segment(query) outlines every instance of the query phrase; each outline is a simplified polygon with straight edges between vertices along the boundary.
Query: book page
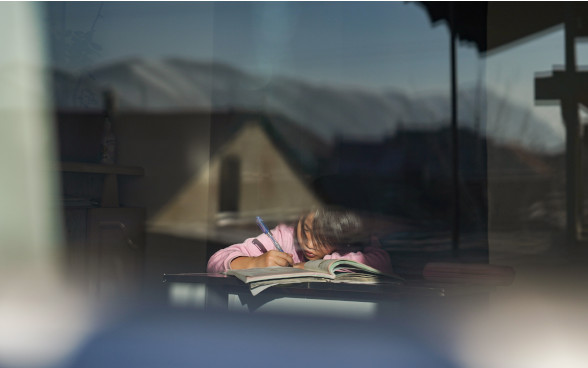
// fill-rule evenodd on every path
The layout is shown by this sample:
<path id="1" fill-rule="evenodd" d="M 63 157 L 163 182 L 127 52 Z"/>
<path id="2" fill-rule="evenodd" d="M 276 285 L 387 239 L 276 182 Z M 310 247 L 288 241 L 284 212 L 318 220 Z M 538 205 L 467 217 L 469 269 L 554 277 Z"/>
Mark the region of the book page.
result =
<path id="1" fill-rule="evenodd" d="M 311 277 L 315 276 L 323 278 L 326 277 L 330 277 L 323 271 L 317 271 L 304 269 L 300 269 L 292 267 L 283 267 L 275 266 L 273 267 L 257 268 L 230 270 L 226 271 L 226 275 L 233 275 L 237 277 L 241 280 L 247 283 L 263 280 L 272 280 L 305 277 Z"/>
<path id="2" fill-rule="evenodd" d="M 272 280 L 266 280 L 253 282 L 249 283 L 252 294 L 257 295 L 262 291 L 270 287 L 280 285 L 287 285 L 300 283 L 313 282 L 345 283 L 348 284 L 371 284 L 392 283 L 401 284 L 402 281 L 394 279 L 383 278 L 377 275 L 365 273 L 344 273 L 339 275 L 334 279 L 326 278 L 322 279 L 317 277 L 306 277 Z"/>
<path id="3" fill-rule="evenodd" d="M 299 277 L 295 278 L 281 279 L 263 280 L 252 282 L 250 283 L 250 287 L 253 288 L 260 287 L 266 285 L 282 285 L 298 283 L 311 282 L 330 282 L 334 280 L 327 276 L 329 275 L 323 275 L 326 277 L 319 277 L 315 276 L 307 277 Z"/>
<path id="4" fill-rule="evenodd" d="M 307 261 L 304 265 L 304 269 L 308 270 L 327 273 L 332 274 L 330 269 L 332 264 L 333 264 L 339 260 L 330 259 L 332 260 L 326 260 L 321 259 L 317 260 Z"/>
<path id="5" fill-rule="evenodd" d="M 316 271 L 325 272 L 334 275 L 338 273 L 355 272 L 364 272 L 379 275 L 383 273 L 378 270 L 364 264 L 360 263 L 356 261 L 343 259 L 331 259 L 327 260 L 319 260 L 309 261 L 305 263 L 305 269 Z"/>

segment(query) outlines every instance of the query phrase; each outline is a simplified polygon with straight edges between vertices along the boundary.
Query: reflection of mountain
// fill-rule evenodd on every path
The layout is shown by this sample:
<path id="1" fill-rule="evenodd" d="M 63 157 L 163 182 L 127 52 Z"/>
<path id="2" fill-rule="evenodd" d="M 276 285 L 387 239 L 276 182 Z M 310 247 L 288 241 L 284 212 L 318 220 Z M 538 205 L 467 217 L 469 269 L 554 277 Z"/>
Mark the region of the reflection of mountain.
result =
<path id="1" fill-rule="evenodd" d="M 270 80 L 244 72 L 236 68 L 223 64 L 170 59 L 158 61 L 129 60 L 93 69 L 78 76 L 71 76 L 62 72 L 54 75 L 56 103 L 60 109 L 100 108 L 100 89 L 111 88 L 117 92 L 120 109 L 147 111 L 226 111 L 236 109 L 280 114 L 310 130 L 324 139 L 345 138 L 379 140 L 401 129 L 418 130 L 438 129 L 442 125 L 447 126 L 450 119 L 450 107 L 449 94 L 408 95 L 399 91 L 375 91 L 318 85 L 290 78 L 276 77 Z M 461 90 L 459 105 L 460 124 L 473 130 L 485 132 L 488 137 L 499 142 L 509 142 L 537 150 L 555 150 L 563 148 L 563 135 L 548 123 L 535 116 L 532 111 L 501 98 L 491 91 Z"/>

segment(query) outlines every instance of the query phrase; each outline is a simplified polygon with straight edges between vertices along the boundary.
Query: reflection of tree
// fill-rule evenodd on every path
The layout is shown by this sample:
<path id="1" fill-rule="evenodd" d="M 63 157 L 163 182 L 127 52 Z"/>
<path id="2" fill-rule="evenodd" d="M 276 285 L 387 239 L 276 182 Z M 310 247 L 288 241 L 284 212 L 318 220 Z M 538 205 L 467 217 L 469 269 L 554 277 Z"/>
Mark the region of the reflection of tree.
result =
<path id="1" fill-rule="evenodd" d="M 58 65 L 63 65 L 69 69 L 75 69 L 81 65 L 91 65 L 93 61 L 101 53 L 101 46 L 94 42 L 93 38 L 97 22 L 102 16 L 103 3 L 101 1 L 96 15 L 89 30 L 87 31 L 66 29 L 64 19 L 66 3 L 62 4 L 60 9 L 62 14 L 56 16 L 59 20 L 53 25 L 52 40 L 52 52 Z M 97 97 L 92 90 L 84 86 L 86 82 L 95 80 L 94 76 L 89 72 L 84 72 L 79 75 L 72 95 L 72 99 L 77 105 L 86 107 L 97 103 Z"/>

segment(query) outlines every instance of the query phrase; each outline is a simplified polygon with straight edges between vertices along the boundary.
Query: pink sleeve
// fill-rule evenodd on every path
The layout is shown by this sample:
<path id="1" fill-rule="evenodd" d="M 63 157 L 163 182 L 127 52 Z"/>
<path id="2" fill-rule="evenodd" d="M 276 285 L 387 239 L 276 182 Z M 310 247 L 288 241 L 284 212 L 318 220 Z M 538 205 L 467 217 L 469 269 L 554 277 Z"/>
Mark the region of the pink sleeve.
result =
<path id="1" fill-rule="evenodd" d="M 230 264 L 235 258 L 242 257 L 255 257 L 259 256 L 267 251 L 276 249 L 274 245 L 267 235 L 261 233 L 259 236 L 247 239 L 242 243 L 232 245 L 218 251 L 212 255 L 208 262 L 207 268 L 207 272 L 212 273 L 221 273 L 230 269 Z M 293 233 L 293 229 L 285 225 L 278 225 L 276 228 L 271 230 L 273 236 L 287 253 L 293 253 L 293 242 L 292 237 Z"/>
<path id="2" fill-rule="evenodd" d="M 382 248 L 377 240 L 376 240 L 366 247 L 360 252 L 351 252 L 342 254 L 337 252 L 325 256 L 324 259 L 342 259 L 353 260 L 367 265 L 386 273 L 393 273 L 389 254 Z"/>

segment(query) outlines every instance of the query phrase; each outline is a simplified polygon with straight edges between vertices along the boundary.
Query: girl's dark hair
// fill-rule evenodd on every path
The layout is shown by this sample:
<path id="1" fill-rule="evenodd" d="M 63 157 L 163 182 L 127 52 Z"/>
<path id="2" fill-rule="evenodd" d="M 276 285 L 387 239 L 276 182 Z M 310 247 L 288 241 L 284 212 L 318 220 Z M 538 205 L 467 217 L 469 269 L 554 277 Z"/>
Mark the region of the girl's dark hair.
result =
<path id="1" fill-rule="evenodd" d="M 346 252 L 361 250 L 369 243 L 369 236 L 366 234 L 363 221 L 359 214 L 347 209 L 335 208 L 318 208 L 306 214 L 299 219 L 299 226 L 303 226 L 307 218 L 312 214 L 314 215 L 312 222 L 312 229 L 313 243 L 320 247 L 330 245 L 336 248 L 336 250 Z M 299 241 L 307 241 L 304 230 L 302 232 L 303 239 Z"/>

